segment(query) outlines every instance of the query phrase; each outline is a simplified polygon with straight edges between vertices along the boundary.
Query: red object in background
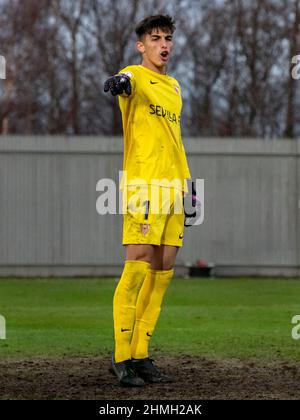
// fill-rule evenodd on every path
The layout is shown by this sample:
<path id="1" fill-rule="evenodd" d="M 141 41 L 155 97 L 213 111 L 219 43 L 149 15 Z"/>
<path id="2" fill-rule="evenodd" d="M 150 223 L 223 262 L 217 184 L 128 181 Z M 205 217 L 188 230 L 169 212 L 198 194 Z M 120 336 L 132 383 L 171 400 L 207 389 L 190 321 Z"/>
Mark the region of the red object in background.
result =
<path id="1" fill-rule="evenodd" d="M 189 269 L 189 276 L 192 277 L 197 277 L 195 278 L 204 277 L 202 278 L 212 277 L 212 271 L 215 265 L 213 263 L 209 263 L 202 259 L 198 259 L 200 260 L 197 260 L 194 266 L 190 266 Z"/>
<path id="2" fill-rule="evenodd" d="M 202 268 L 208 267 L 208 264 L 206 263 L 207 262 L 201 259 L 199 259 L 198 261 L 197 259 L 196 265 L 197 267 Z"/>

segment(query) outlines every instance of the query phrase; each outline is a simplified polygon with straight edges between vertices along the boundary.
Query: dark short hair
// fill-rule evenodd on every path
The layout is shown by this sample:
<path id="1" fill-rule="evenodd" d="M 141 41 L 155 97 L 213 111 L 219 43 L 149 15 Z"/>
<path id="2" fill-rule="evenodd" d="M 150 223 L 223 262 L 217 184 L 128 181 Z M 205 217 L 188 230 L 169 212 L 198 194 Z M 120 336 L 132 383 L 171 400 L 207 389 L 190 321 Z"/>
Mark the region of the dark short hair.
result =
<path id="1" fill-rule="evenodd" d="M 151 34 L 154 28 L 155 29 L 160 29 L 164 31 L 165 32 L 170 32 L 172 35 L 176 28 L 174 19 L 171 16 L 167 15 L 153 15 L 155 16 L 150 16 L 144 19 L 140 22 L 138 24 L 135 29 L 136 35 L 140 40 L 142 36 L 146 34 Z"/>

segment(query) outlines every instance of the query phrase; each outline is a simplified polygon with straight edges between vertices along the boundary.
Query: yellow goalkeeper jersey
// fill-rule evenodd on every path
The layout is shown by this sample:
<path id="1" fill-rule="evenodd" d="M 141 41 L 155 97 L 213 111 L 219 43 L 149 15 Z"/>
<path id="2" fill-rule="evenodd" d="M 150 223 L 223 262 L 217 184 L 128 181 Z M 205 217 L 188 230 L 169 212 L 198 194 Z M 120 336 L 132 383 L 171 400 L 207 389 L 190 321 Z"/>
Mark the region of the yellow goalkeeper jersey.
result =
<path id="1" fill-rule="evenodd" d="M 186 179 L 191 178 L 182 141 L 180 125 L 180 115 L 182 107 L 182 103 L 180 87 L 176 79 L 168 75 L 161 75 L 141 65 L 132 65 L 123 69 L 118 73 L 125 73 L 131 78 L 132 93 L 129 97 L 124 94 L 119 96 L 119 103 L 122 115 L 124 138 L 124 161 L 123 168 L 125 175 L 122 182 L 122 186 L 131 185 L 156 185 L 186 189 Z"/>

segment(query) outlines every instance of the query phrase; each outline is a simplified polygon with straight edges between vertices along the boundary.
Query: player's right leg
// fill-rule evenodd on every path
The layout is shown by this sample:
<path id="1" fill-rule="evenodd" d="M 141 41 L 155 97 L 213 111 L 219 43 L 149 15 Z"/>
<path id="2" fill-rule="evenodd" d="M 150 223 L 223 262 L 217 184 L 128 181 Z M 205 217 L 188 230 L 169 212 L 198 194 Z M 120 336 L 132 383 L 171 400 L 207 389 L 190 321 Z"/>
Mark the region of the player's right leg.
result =
<path id="1" fill-rule="evenodd" d="M 115 346 L 115 352 L 112 364 L 112 370 L 117 376 L 122 385 L 133 386 L 139 386 L 144 385 L 144 381 L 137 376 L 130 363 L 131 357 L 131 342 L 135 321 L 137 297 L 147 273 L 153 253 L 153 247 L 150 245 L 137 245 L 134 244 L 126 246 L 126 259 L 122 275 L 114 294 L 113 307 Z"/>

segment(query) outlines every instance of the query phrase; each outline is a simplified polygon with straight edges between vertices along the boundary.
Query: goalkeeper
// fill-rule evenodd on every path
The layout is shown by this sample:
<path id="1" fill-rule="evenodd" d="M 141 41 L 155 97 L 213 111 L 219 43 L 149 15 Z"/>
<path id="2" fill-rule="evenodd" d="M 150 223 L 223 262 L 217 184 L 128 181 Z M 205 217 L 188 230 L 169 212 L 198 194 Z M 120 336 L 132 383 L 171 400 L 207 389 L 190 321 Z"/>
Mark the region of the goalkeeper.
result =
<path id="1" fill-rule="evenodd" d="M 182 205 L 184 191 L 186 190 L 186 179 L 191 178 L 181 137 L 180 118 L 182 104 L 180 87 L 176 79 L 167 74 L 166 68 L 171 56 L 173 44 L 174 21 L 169 15 L 149 16 L 136 26 L 137 41 L 136 46 L 141 55 L 141 65 L 128 66 L 105 82 L 104 91 L 119 96 L 119 104 L 122 115 L 124 138 L 124 171 L 126 175 L 123 179 L 122 186 L 126 211 L 123 227 L 123 243 L 126 247 L 126 259 L 122 275 L 114 294 L 113 307 L 115 343 L 115 351 L 112 363 L 112 370 L 119 379 L 120 384 L 127 386 L 142 386 L 146 383 L 173 381 L 171 377 L 161 372 L 149 357 L 149 342 L 154 330 L 159 316 L 164 295 L 173 276 L 173 268 L 178 250 L 183 244 L 184 216 Z"/>

